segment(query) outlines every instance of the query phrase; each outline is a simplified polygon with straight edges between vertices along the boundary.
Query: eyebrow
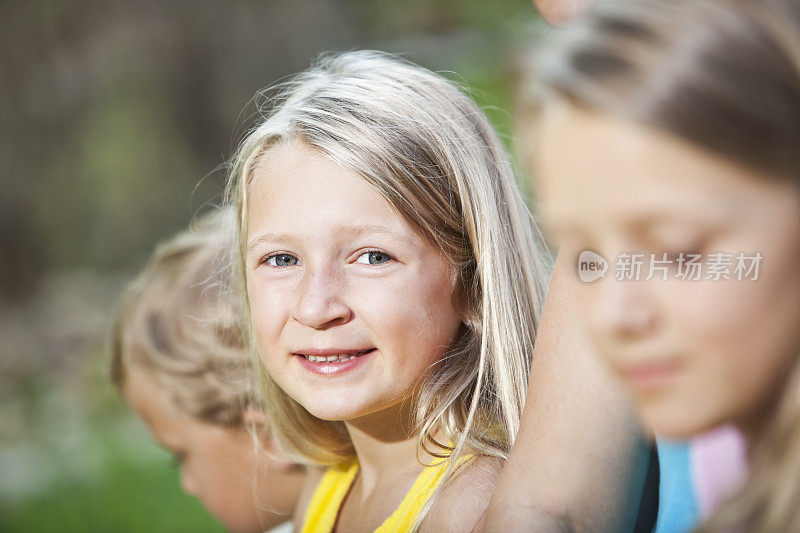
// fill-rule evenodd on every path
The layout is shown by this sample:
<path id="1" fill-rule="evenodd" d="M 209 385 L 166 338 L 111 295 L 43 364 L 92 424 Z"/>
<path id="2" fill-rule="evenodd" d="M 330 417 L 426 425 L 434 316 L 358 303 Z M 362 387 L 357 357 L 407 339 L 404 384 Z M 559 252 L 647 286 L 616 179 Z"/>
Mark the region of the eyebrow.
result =
<path id="1" fill-rule="evenodd" d="M 688 215 L 667 210 L 649 210 L 632 214 L 622 219 L 622 225 L 629 230 L 633 230 L 641 236 L 646 236 L 653 232 L 656 228 L 664 224 L 677 224 L 694 228 L 698 226 L 710 227 L 711 231 L 721 228 L 720 224 L 709 217 L 715 215 L 728 215 L 730 210 L 723 208 L 713 209 L 713 213 L 709 210 Z M 589 234 L 578 224 L 573 224 L 569 218 L 550 215 L 547 222 L 542 224 L 542 230 L 545 238 L 552 237 L 556 234 L 563 234 L 568 233 L 586 238 Z"/>
<path id="2" fill-rule="evenodd" d="M 718 225 L 712 217 L 717 216 L 725 216 L 729 213 L 724 209 L 717 209 L 713 214 L 709 211 L 702 213 L 697 213 L 688 215 L 684 213 L 677 213 L 666 211 L 659 211 L 646 213 L 625 218 L 625 224 L 630 227 L 643 226 L 645 231 L 651 231 L 656 227 L 663 224 L 669 224 L 674 223 L 694 225 Z"/>
<path id="3" fill-rule="evenodd" d="M 354 235 L 375 233 L 387 235 L 398 239 L 412 245 L 415 243 L 408 236 L 384 226 L 376 224 L 357 224 L 353 225 L 348 225 L 338 228 L 338 233 L 350 235 Z M 257 235 L 248 241 L 247 250 L 249 251 L 255 246 L 262 243 L 274 243 L 290 241 L 294 239 L 294 235 L 290 233 L 280 232 L 274 233 L 270 232 Z"/>
<path id="4" fill-rule="evenodd" d="M 262 243 L 278 242 L 282 242 L 287 240 L 291 240 L 291 235 L 287 233 L 265 233 L 254 237 L 249 240 L 247 246 L 248 251 L 252 249 L 255 246 Z"/>

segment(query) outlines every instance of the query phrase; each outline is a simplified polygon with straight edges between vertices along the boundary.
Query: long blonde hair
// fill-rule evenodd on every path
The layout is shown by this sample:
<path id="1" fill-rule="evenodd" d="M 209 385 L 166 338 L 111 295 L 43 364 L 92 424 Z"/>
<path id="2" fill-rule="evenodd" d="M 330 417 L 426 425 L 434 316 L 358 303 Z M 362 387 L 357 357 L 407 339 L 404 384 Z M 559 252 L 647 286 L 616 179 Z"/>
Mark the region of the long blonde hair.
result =
<path id="1" fill-rule="evenodd" d="M 550 264 L 538 246 L 531 217 L 518 189 L 509 158 L 485 114 L 457 86 L 437 74 L 399 58 L 372 50 L 322 56 L 313 67 L 275 88 L 262 122 L 249 132 L 233 159 L 227 196 L 238 212 L 239 253 L 235 275 L 241 294 L 246 295 L 244 264 L 247 195 L 255 162 L 270 147 L 288 140 L 302 141 L 369 182 L 422 237 L 453 264 L 464 308 L 462 331 L 447 354 L 435 366 L 414 404 L 420 447 L 435 456 L 458 458 L 467 453 L 505 458 L 516 436 L 525 399 L 537 319 L 544 297 Z M 276 385 L 256 356 L 274 435 L 288 450 L 308 462 L 330 465 L 352 458 L 355 452 L 342 422 L 323 421 L 310 414 Z M 438 443 L 434 435 L 443 430 L 446 441 Z"/>
<path id="2" fill-rule="evenodd" d="M 527 103 L 534 111 L 553 94 L 582 109 L 612 114 L 670 134 L 771 179 L 786 180 L 800 186 L 800 2 L 793 0 L 643 0 L 599 2 L 588 14 L 558 32 L 528 68 Z M 756 439 L 750 443 L 751 475 L 745 488 L 700 529 L 704 531 L 800 531 L 800 353 Z"/>

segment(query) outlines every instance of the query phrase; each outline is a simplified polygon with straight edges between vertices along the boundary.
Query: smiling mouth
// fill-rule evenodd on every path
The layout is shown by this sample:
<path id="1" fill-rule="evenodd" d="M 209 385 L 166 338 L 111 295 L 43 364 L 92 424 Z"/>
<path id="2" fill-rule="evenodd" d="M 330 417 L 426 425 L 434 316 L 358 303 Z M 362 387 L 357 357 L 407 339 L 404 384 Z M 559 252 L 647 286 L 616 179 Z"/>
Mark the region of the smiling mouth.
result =
<path id="1" fill-rule="evenodd" d="M 317 363 L 341 363 L 358 358 L 373 352 L 376 348 L 370 348 L 370 349 L 358 351 L 350 351 L 338 353 L 324 354 L 317 355 L 305 353 L 295 353 L 295 355 L 301 356 L 310 362 Z"/>
<path id="2" fill-rule="evenodd" d="M 621 374 L 630 384 L 633 388 L 640 389 L 649 389 L 663 386 L 677 377 L 680 374 L 681 366 L 678 361 L 672 360 L 647 362 L 631 365 L 621 369 Z"/>

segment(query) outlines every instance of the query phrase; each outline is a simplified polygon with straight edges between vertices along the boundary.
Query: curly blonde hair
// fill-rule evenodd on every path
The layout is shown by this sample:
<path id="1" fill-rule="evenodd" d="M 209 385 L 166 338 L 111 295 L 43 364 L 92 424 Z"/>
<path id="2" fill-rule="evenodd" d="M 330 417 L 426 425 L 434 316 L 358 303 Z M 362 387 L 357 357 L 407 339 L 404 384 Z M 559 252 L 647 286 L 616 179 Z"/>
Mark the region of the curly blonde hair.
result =
<path id="1" fill-rule="evenodd" d="M 224 291 L 222 281 L 227 268 L 224 261 L 233 242 L 229 234 L 234 214 L 228 209 L 220 209 L 198 220 L 191 229 L 183 232 L 158 247 L 144 269 L 125 291 L 114 321 L 111 343 L 111 379 L 118 387 L 122 387 L 131 368 L 143 371 L 156 382 L 179 410 L 201 421 L 226 426 L 243 426 L 242 409 L 258 404 L 252 363 L 240 323 L 238 301 Z"/>

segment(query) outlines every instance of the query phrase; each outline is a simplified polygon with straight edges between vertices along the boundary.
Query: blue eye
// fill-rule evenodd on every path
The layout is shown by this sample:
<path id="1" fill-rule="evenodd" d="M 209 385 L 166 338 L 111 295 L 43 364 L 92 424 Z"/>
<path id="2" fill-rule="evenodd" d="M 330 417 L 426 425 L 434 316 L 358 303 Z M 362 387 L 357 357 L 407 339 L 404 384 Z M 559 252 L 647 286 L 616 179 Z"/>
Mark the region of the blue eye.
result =
<path id="1" fill-rule="evenodd" d="M 364 264 L 377 265 L 384 264 L 392 260 L 392 259 L 387 253 L 378 251 L 372 251 L 361 254 L 356 260 L 356 262 Z"/>
<path id="2" fill-rule="evenodd" d="M 274 267 L 284 267 L 295 266 L 299 264 L 299 259 L 296 257 L 289 254 L 281 253 L 267 257 L 265 263 Z"/>

